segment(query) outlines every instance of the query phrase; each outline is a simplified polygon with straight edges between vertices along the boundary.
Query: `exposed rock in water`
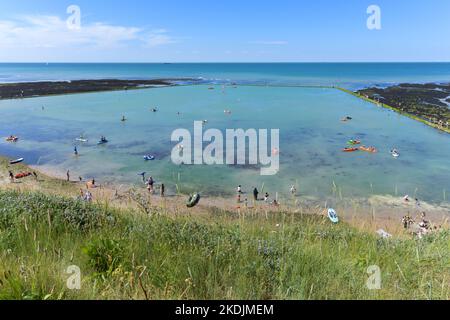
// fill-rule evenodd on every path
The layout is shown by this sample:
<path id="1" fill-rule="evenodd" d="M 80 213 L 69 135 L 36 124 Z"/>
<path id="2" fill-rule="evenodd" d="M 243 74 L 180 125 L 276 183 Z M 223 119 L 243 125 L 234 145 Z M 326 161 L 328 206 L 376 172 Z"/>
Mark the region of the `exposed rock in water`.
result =
<path id="1" fill-rule="evenodd" d="M 370 99 L 375 100 L 397 109 L 400 111 L 408 113 L 428 121 L 446 127 L 450 122 L 450 109 L 446 101 L 450 103 L 450 84 L 436 84 L 432 83 L 422 84 L 413 84 L 405 83 L 399 85 L 382 88 L 372 87 L 357 91 L 357 93 Z"/>
<path id="2" fill-rule="evenodd" d="M 176 81 L 192 81 L 192 79 L 166 79 L 144 80 L 129 80 L 107 79 L 101 79 L 97 80 L 76 80 L 72 81 L 40 82 L 8 83 L 0 84 L 0 99 L 11 99 L 63 94 L 109 91 L 135 89 L 146 88 L 160 86 L 170 86 L 175 85 Z"/>

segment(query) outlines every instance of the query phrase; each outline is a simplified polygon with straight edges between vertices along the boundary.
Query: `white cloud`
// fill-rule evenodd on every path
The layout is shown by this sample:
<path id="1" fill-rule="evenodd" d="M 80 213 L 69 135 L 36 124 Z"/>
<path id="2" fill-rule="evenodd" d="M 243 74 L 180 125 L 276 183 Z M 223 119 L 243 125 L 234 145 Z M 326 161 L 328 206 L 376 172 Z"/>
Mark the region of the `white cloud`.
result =
<path id="1" fill-rule="evenodd" d="M 82 24 L 80 29 L 72 30 L 67 27 L 66 21 L 57 16 L 33 15 L 21 16 L 13 20 L 0 20 L 0 50 L 19 50 L 39 48 L 55 48 L 63 50 L 72 50 L 89 47 L 97 49 L 102 48 L 111 48 L 126 44 L 127 42 L 134 41 L 145 46 L 147 45 L 153 47 L 169 44 L 175 42 L 165 29 L 147 30 L 137 27 L 127 27 L 98 22 L 87 24 Z"/>
<path id="2" fill-rule="evenodd" d="M 168 31 L 164 29 L 156 29 L 158 30 L 153 30 L 150 32 L 142 39 L 148 47 L 155 47 L 169 44 L 176 43 L 177 41 L 166 33 L 168 33 Z"/>
<path id="3" fill-rule="evenodd" d="M 267 45 L 287 45 L 288 43 L 287 41 L 283 41 L 277 40 L 275 41 L 253 41 L 249 42 L 252 44 Z"/>

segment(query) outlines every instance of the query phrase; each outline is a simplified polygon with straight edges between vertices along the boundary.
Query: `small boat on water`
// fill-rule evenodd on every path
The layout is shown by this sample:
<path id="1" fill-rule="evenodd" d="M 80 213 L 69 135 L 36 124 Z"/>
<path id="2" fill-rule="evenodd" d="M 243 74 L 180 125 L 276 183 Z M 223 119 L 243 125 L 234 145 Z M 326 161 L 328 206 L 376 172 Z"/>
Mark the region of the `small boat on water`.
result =
<path id="1" fill-rule="evenodd" d="M 357 145 L 361 144 L 361 141 L 359 140 L 354 140 L 352 139 L 347 142 L 349 145 Z"/>
<path id="2" fill-rule="evenodd" d="M 87 140 L 82 134 L 81 136 L 75 139 L 76 141 L 86 143 L 84 142 L 88 142 L 88 138 Z"/>
<path id="3" fill-rule="evenodd" d="M 346 152 L 355 152 L 359 150 L 359 148 L 345 148 L 341 151 Z"/>
<path id="4" fill-rule="evenodd" d="M 342 122 L 346 122 L 352 120 L 353 120 L 353 118 L 349 116 L 347 116 L 341 119 Z"/>
<path id="5" fill-rule="evenodd" d="M 364 151 L 371 153 L 376 153 L 379 151 L 376 148 L 371 146 L 372 147 L 361 146 L 359 149 L 359 150 Z"/>
<path id="6" fill-rule="evenodd" d="M 145 157 L 144 155 L 144 160 L 147 161 L 151 161 L 155 160 L 155 157 L 151 155 L 146 155 Z"/>
<path id="7" fill-rule="evenodd" d="M 10 160 L 9 164 L 10 162 L 10 166 L 11 165 L 20 163 L 24 161 L 24 158 L 19 158 L 14 160 Z"/>
<path id="8" fill-rule="evenodd" d="M 105 137 L 101 137 L 100 142 L 99 140 L 98 145 L 102 145 L 108 143 L 109 142 Z"/>
<path id="9" fill-rule="evenodd" d="M 5 139 L 7 142 L 16 142 L 20 139 L 16 136 L 12 136 L 12 135 L 8 137 Z"/>
<path id="10" fill-rule="evenodd" d="M 398 158 L 400 155 L 400 153 L 395 149 L 391 151 L 391 155 L 395 158 Z"/>

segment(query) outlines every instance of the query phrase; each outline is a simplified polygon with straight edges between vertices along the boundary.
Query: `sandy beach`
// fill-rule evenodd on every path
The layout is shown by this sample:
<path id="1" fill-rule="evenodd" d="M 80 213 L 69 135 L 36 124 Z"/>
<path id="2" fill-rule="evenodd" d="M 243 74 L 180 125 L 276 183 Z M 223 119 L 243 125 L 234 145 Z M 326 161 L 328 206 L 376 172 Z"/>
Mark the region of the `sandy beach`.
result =
<path id="1" fill-rule="evenodd" d="M 405 236 L 401 221 L 403 216 L 408 214 L 414 219 L 419 222 L 421 212 L 426 212 L 428 219 L 436 226 L 449 227 L 450 205 L 445 203 L 438 205 L 423 202 L 417 203 L 413 201 L 405 202 L 402 197 L 375 195 L 368 198 L 338 199 L 334 198 L 320 199 L 301 195 L 301 191 L 297 195 L 283 194 L 278 196 L 279 205 L 265 203 L 261 198 L 255 202 L 252 195 L 244 190 L 239 204 L 234 196 L 229 198 L 203 195 L 199 205 L 193 209 L 187 209 L 186 204 L 187 195 L 177 194 L 169 187 L 164 197 L 159 196 L 160 188 L 156 184 L 154 194 L 150 194 L 146 189 L 144 184 L 138 185 L 115 184 L 108 182 L 96 181 L 96 188 L 89 188 L 95 202 L 123 209 L 138 208 L 149 210 L 153 208 L 163 209 L 169 215 L 200 215 L 213 213 L 222 214 L 230 214 L 243 219 L 258 216 L 267 217 L 278 214 L 297 215 L 309 214 L 326 216 L 327 210 L 331 203 L 339 215 L 342 221 L 362 230 L 372 232 L 382 229 L 394 235 Z M 37 191 L 77 198 L 82 190 L 87 190 L 87 180 L 79 181 L 75 172 L 71 173 L 71 181 L 67 183 L 65 174 L 49 167 L 29 167 L 25 165 L 9 166 L 6 159 L 2 158 L 0 169 L 0 188 L 24 191 Z M 8 170 L 15 172 L 38 172 L 38 179 L 31 177 L 11 183 L 8 177 Z M 243 200 L 248 199 L 247 206 Z"/>

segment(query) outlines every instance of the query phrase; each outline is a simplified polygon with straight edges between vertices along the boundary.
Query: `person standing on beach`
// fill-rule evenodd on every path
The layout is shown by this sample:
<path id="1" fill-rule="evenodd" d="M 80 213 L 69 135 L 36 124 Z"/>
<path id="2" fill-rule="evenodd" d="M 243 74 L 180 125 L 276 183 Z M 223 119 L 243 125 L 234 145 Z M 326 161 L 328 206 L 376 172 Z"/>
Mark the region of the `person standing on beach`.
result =
<path id="1" fill-rule="evenodd" d="M 67 182 L 71 181 L 70 180 L 70 170 L 67 170 L 66 174 L 67 178 Z"/>
<path id="2" fill-rule="evenodd" d="M 163 184 L 161 184 L 161 188 L 160 193 L 161 197 L 164 197 L 165 195 L 165 185 Z"/>
<path id="3" fill-rule="evenodd" d="M 257 188 L 255 187 L 253 191 L 254 200 L 257 201 L 258 199 L 258 197 L 259 193 Z"/>
<path id="4" fill-rule="evenodd" d="M 154 187 L 154 181 L 151 175 L 147 182 L 147 188 L 149 192 L 153 194 L 154 190 L 153 185 Z"/>
<path id="5" fill-rule="evenodd" d="M 10 182 L 13 183 L 15 178 L 14 179 L 14 175 L 12 171 L 9 171 L 9 174 Z"/>
<path id="6" fill-rule="evenodd" d="M 290 189 L 291 194 L 294 195 L 296 194 L 297 190 L 295 186 L 293 184 Z"/>

